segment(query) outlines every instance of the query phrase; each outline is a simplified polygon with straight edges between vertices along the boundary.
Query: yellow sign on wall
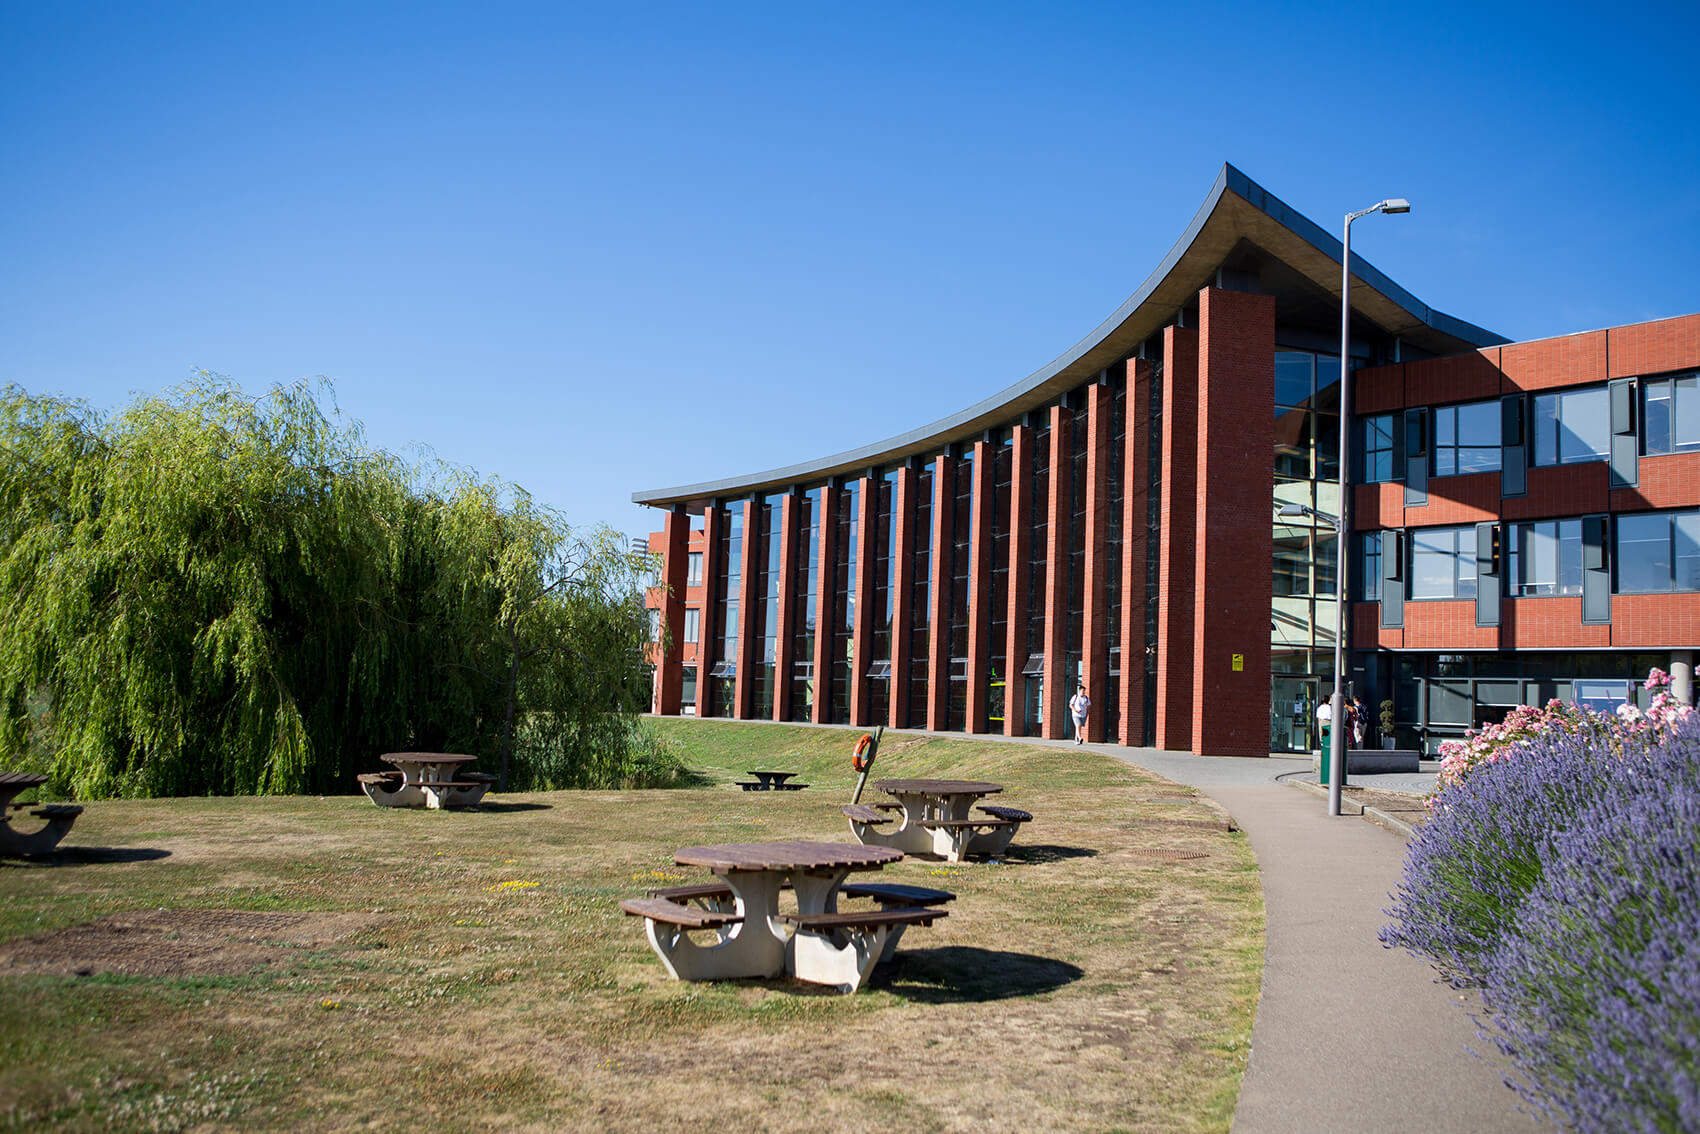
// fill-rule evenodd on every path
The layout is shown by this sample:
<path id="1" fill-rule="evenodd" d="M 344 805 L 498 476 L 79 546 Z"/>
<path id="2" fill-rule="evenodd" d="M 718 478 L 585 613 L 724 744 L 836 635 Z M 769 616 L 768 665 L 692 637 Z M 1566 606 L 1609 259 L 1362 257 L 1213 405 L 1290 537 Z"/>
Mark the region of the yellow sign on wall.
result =
<path id="1" fill-rule="evenodd" d="M 1232 671 L 1240 672 L 1244 670 L 1244 655 L 1236 653 L 1232 655 Z"/>

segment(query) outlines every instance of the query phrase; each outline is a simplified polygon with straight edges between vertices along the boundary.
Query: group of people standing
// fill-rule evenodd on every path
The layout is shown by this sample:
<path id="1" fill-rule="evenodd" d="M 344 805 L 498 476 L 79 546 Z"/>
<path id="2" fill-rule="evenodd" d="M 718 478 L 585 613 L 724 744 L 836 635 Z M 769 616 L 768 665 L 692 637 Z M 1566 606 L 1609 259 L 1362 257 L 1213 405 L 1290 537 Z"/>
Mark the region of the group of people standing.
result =
<path id="1" fill-rule="evenodd" d="M 1368 726 L 1368 710 L 1361 698 L 1354 695 L 1345 700 L 1344 711 L 1349 747 L 1362 748 Z M 1328 749 L 1331 743 L 1332 707 L 1331 698 L 1319 698 L 1316 715 L 1319 728 L 1319 748 Z"/>

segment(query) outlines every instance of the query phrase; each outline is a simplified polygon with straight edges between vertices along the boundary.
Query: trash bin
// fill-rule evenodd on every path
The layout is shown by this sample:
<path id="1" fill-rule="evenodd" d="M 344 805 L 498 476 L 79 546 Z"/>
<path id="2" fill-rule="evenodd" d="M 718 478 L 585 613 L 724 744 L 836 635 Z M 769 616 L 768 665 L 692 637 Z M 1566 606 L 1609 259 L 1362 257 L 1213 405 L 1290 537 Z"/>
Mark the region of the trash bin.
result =
<path id="1" fill-rule="evenodd" d="M 1325 723 L 1320 726 L 1320 741 L 1321 745 L 1318 758 L 1318 773 L 1319 783 L 1325 786 L 1329 784 L 1331 749 L 1330 725 Z"/>

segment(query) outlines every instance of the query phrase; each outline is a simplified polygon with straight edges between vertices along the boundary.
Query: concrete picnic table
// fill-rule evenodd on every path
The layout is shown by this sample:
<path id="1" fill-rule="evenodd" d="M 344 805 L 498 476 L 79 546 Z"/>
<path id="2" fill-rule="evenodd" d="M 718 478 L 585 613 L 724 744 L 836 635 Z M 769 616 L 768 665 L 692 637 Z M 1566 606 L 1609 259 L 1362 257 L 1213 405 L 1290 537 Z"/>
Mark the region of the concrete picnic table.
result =
<path id="1" fill-rule="evenodd" d="M 1000 855 L 1008 846 L 1020 824 L 1031 820 L 1031 814 L 1011 808 L 979 808 L 985 815 L 973 815 L 977 800 L 1004 791 L 1003 785 L 984 781 L 937 779 L 890 779 L 875 781 L 872 786 L 894 797 L 896 804 L 847 806 L 843 810 L 857 839 L 867 845 L 894 847 L 907 853 L 936 855 L 957 863 L 970 854 Z M 899 825 L 890 831 L 880 829 L 896 815 Z"/>
<path id="2" fill-rule="evenodd" d="M 678 865 L 705 868 L 720 878 L 731 893 L 731 909 L 703 910 L 683 906 L 664 896 L 621 901 L 625 913 L 646 918 L 649 943 L 671 976 L 685 980 L 764 978 L 789 973 L 800 979 L 855 991 L 903 928 L 945 916 L 944 911 L 929 907 L 847 913 L 836 911 L 837 893 L 851 872 L 877 870 L 904 857 L 900 850 L 855 844 L 786 841 L 770 843 L 706 845 L 682 848 L 673 857 Z M 781 914 L 778 897 L 788 882 L 795 893 L 797 913 Z M 686 935 L 689 930 L 715 930 L 718 941 L 699 945 Z"/>
<path id="3" fill-rule="evenodd" d="M 398 772 L 365 774 L 357 778 L 369 798 L 380 806 L 437 809 L 468 807 L 479 802 L 495 781 L 495 777 L 485 774 L 461 772 L 461 766 L 478 760 L 474 755 L 448 753 L 398 752 L 384 754 L 380 759 L 397 767 Z"/>
<path id="4" fill-rule="evenodd" d="M 756 778 L 752 781 L 740 781 L 738 785 L 745 791 L 792 791 L 801 790 L 809 785 L 806 784 L 786 782 L 798 774 L 794 772 L 764 771 L 749 771 L 749 775 Z"/>
<path id="5" fill-rule="evenodd" d="M 0 772 L 0 855 L 29 857 L 44 854 L 53 849 L 70 829 L 75 819 L 83 810 L 82 806 L 65 804 L 17 805 L 12 802 L 18 794 L 46 783 L 49 777 L 36 773 Z M 42 827 L 32 832 L 19 832 L 12 827 L 9 818 L 14 809 L 32 808 L 31 814 L 45 821 Z"/>

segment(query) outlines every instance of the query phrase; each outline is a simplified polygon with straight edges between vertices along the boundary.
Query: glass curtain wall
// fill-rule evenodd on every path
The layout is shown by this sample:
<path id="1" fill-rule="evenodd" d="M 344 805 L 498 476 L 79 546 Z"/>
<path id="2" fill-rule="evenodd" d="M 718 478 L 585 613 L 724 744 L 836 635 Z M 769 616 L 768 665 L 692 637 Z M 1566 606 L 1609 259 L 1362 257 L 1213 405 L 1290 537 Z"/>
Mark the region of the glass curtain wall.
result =
<path id="1" fill-rule="evenodd" d="M 720 506 L 719 540 L 714 640 L 715 644 L 715 661 L 709 671 L 709 715 L 721 717 L 735 716 L 735 684 L 740 601 L 744 503 Z"/>
<path id="2" fill-rule="evenodd" d="M 973 452 L 968 449 L 955 463 L 951 500 L 952 512 L 952 537 L 950 557 L 949 626 L 948 640 L 950 660 L 946 729 L 953 731 L 966 730 L 967 698 L 970 543 L 972 527 Z"/>
<path id="3" fill-rule="evenodd" d="M 1083 679 L 1084 642 L 1083 637 L 1085 594 L 1085 540 L 1086 484 L 1088 436 L 1088 413 L 1082 408 L 1071 412 L 1068 428 L 1070 432 L 1069 472 L 1064 512 L 1069 518 L 1067 542 L 1067 590 L 1065 642 L 1066 652 L 1064 672 L 1065 694 L 1070 696 Z"/>
<path id="4" fill-rule="evenodd" d="M 870 680 L 870 720 L 876 723 L 889 721 L 892 680 L 890 659 L 895 596 L 896 528 L 893 511 L 898 471 L 893 468 L 874 482 L 876 497 L 870 554 L 874 556 L 872 575 L 873 634 L 870 644 L 871 656 L 860 662 Z"/>
<path id="5" fill-rule="evenodd" d="M 752 682 L 751 716 L 755 719 L 772 719 L 774 713 L 775 673 L 780 582 L 781 524 L 783 513 L 783 494 L 765 496 L 756 510 L 759 526 L 757 530 L 754 565 L 757 575 L 755 580 L 756 606 L 750 613 L 748 630 L 759 642 Z"/>
<path id="6" fill-rule="evenodd" d="M 1031 522 L 1029 532 L 1029 572 L 1027 593 L 1024 597 L 1027 613 L 1026 652 L 1021 671 L 1026 677 L 1024 703 L 1022 707 L 1025 735 L 1037 735 L 1043 725 L 1043 656 L 1045 636 L 1045 599 L 1047 580 L 1048 495 L 1051 472 L 1051 432 L 1048 414 L 1043 424 L 1033 429 L 1033 454 L 1030 474 L 1031 488 Z"/>
<path id="7" fill-rule="evenodd" d="M 1331 693 L 1337 611 L 1338 539 L 1333 523 L 1339 512 L 1339 359 L 1334 355 L 1279 350 L 1275 357 L 1275 460 L 1271 632 L 1272 692 L 1270 742 L 1272 751 L 1308 751 L 1316 746 L 1315 704 Z M 1284 518 L 1277 513 L 1286 505 L 1298 505 L 1312 512 Z"/>
<path id="8" fill-rule="evenodd" d="M 1011 431 L 1001 430 L 993 451 L 991 569 L 989 573 L 990 631 L 987 702 L 988 726 L 993 733 L 1003 730 L 1005 715 L 1005 697 L 1009 660 L 1007 655 L 1010 525 L 1013 443 Z"/>
<path id="9" fill-rule="evenodd" d="M 832 627 L 834 641 L 831 656 L 830 695 L 828 719 L 833 723 L 850 724 L 849 680 L 855 664 L 853 632 L 855 613 L 854 581 L 857 567 L 857 523 L 861 501 L 860 481 L 851 481 L 840 491 L 835 518 L 837 545 L 834 568 L 834 617 Z"/>
<path id="10" fill-rule="evenodd" d="M 792 721 L 808 721 L 812 719 L 814 692 L 814 653 L 817 615 L 819 567 L 819 520 L 823 489 L 816 487 L 795 497 L 793 505 L 797 544 L 794 570 L 793 599 L 794 604 L 792 665 L 789 716 Z"/>
<path id="11" fill-rule="evenodd" d="M 1142 724 L 1139 743 L 1149 747 L 1155 743 L 1157 683 L 1159 591 L 1162 542 L 1161 518 L 1163 501 L 1162 466 L 1162 439 L 1165 374 L 1162 361 L 1152 363 L 1148 394 L 1145 436 L 1147 456 L 1146 485 L 1144 618 Z"/>
<path id="12" fill-rule="evenodd" d="M 1121 630 L 1123 541 L 1122 525 L 1125 487 L 1123 480 L 1126 433 L 1127 384 L 1124 376 L 1114 378 L 1110 407 L 1105 545 L 1106 627 L 1106 673 L 1103 688 L 1104 705 L 1094 707 L 1105 722 L 1106 736 L 1115 740 L 1120 734 L 1120 691 L 1122 653 Z"/>
<path id="13" fill-rule="evenodd" d="M 913 573 L 910 603 L 910 655 L 908 681 L 908 727 L 927 728 L 930 667 L 929 645 L 934 481 L 933 466 L 930 461 L 917 472 L 915 482 Z"/>

